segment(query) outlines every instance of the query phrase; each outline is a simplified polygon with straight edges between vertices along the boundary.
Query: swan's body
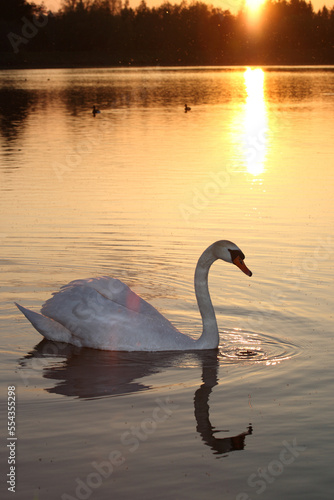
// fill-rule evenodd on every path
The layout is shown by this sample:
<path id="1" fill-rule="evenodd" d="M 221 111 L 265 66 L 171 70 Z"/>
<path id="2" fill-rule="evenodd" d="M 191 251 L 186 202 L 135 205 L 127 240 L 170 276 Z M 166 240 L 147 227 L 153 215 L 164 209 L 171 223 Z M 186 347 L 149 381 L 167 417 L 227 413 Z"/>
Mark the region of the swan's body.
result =
<path id="1" fill-rule="evenodd" d="M 185 112 L 187 112 L 191 110 L 191 106 L 190 108 L 186 103 L 184 107 Z"/>
<path id="2" fill-rule="evenodd" d="M 65 286 L 42 306 L 41 314 L 32 311 L 16 304 L 21 311 L 39 332 L 49 340 L 64 342 L 78 346 L 107 350 L 126 351 L 160 351 L 210 349 L 218 348 L 219 334 L 215 315 L 208 289 L 208 272 L 213 262 L 218 259 L 235 264 L 248 275 L 252 274 L 243 263 L 244 255 L 235 244 L 225 240 L 216 242 L 206 249 L 198 260 L 195 272 L 195 292 L 203 323 L 203 332 L 200 338 L 196 340 L 181 333 L 163 316 L 152 306 L 133 292 L 130 288 L 119 280 L 108 277 L 103 277 L 73 281 Z"/>

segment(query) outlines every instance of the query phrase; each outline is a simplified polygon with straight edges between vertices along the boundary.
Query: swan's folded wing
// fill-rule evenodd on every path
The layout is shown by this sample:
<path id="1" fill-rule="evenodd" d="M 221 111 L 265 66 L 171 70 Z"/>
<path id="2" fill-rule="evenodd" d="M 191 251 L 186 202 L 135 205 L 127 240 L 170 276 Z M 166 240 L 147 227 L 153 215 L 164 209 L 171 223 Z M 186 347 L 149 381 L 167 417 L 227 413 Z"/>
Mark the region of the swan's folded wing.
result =
<path id="1" fill-rule="evenodd" d="M 124 302 L 124 297 L 117 302 L 108 298 L 93 287 L 78 281 L 64 287 L 43 305 L 41 313 L 59 322 L 72 332 L 75 337 L 80 339 L 83 346 L 97 348 L 114 350 L 131 350 L 144 344 L 151 345 L 152 340 L 161 342 L 160 336 L 164 337 L 166 329 L 178 333 L 171 323 L 150 305 L 126 287 L 130 296 L 126 301 L 126 307 L 119 302 Z"/>
<path id="2" fill-rule="evenodd" d="M 100 294 L 111 301 L 135 312 L 139 312 L 142 314 L 147 314 L 151 316 L 160 316 L 160 313 L 151 305 L 130 289 L 126 284 L 119 280 L 108 276 L 104 276 L 100 277 L 75 280 L 66 285 L 61 288 L 61 292 L 57 292 L 55 295 L 71 289 L 76 286 L 83 286 L 91 288 L 95 290 Z"/>

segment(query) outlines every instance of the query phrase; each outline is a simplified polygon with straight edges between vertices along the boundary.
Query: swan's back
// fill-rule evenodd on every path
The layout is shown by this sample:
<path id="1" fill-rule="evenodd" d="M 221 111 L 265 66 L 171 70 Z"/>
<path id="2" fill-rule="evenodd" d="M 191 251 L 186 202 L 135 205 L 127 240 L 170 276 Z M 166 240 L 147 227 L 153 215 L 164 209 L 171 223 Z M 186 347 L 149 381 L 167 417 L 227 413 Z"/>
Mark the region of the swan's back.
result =
<path id="1" fill-rule="evenodd" d="M 44 304 L 41 311 L 42 315 L 53 320 L 62 325 L 71 333 L 70 343 L 81 346 L 110 350 L 144 350 L 148 351 L 189 349 L 193 348 L 194 341 L 181 333 L 163 316 L 152 306 L 136 294 L 125 284 L 119 280 L 105 276 L 99 278 L 76 280 L 63 287 L 48 300 Z M 57 340 L 51 334 L 42 333 L 51 340 Z"/>
<path id="2" fill-rule="evenodd" d="M 53 318 L 59 311 L 66 307 L 66 301 L 70 299 L 70 301 L 79 301 L 81 296 L 82 303 L 77 304 L 78 310 L 85 307 L 85 303 L 92 314 L 98 310 L 98 306 L 103 303 L 103 298 L 108 300 L 133 312 L 151 315 L 160 315 L 157 310 L 146 301 L 142 299 L 125 284 L 121 281 L 107 276 L 92 278 L 75 280 L 62 287 L 59 292 L 54 293 L 52 298 L 46 301 L 42 307 L 41 313 Z M 89 301 L 90 298 L 94 301 Z"/>

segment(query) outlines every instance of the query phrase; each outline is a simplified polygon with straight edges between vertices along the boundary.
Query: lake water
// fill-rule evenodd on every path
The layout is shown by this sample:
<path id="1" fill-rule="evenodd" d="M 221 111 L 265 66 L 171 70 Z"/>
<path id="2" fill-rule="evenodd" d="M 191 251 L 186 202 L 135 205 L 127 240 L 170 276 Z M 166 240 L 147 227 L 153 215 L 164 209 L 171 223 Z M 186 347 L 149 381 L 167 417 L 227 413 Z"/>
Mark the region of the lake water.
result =
<path id="1" fill-rule="evenodd" d="M 1 71 L 0 76 L 1 132 L 0 195 L 1 225 L 1 366 L 3 413 L 1 420 L 1 497 L 21 500 L 126 499 L 154 499 L 295 500 L 331 499 L 333 488 L 333 405 L 334 199 L 334 68 L 171 68 Z M 14 301 L 35 310 L 59 287 L 74 279 L 105 275 L 120 278 L 187 334 L 198 338 L 202 327 L 193 290 L 193 274 L 198 257 L 207 246 L 220 238 L 234 241 L 243 251 L 254 277 L 248 278 L 235 267 L 217 262 L 210 271 L 209 283 L 221 335 L 220 352 L 186 353 L 120 353 L 76 348 L 44 341 L 14 305 Z M 16 441 L 7 437 L 7 386 L 16 386 Z M 15 497 L 8 489 L 9 457 L 15 460 Z M 93 118 L 91 110 L 94 103 L 102 111 Z M 192 110 L 184 113 L 185 102 Z"/>

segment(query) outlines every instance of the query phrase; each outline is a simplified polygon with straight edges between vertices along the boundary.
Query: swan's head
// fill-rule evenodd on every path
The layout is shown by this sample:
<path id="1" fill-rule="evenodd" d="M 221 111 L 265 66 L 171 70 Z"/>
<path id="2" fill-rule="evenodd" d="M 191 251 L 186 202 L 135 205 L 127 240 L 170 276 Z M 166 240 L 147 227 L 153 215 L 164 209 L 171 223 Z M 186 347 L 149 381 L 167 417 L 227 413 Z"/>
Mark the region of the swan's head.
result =
<path id="1" fill-rule="evenodd" d="M 214 255 L 217 259 L 220 259 L 233 264 L 240 268 L 247 276 L 252 276 L 252 272 L 248 269 L 244 262 L 245 256 L 238 246 L 232 242 L 225 240 L 221 240 L 214 243 L 212 248 Z"/>

